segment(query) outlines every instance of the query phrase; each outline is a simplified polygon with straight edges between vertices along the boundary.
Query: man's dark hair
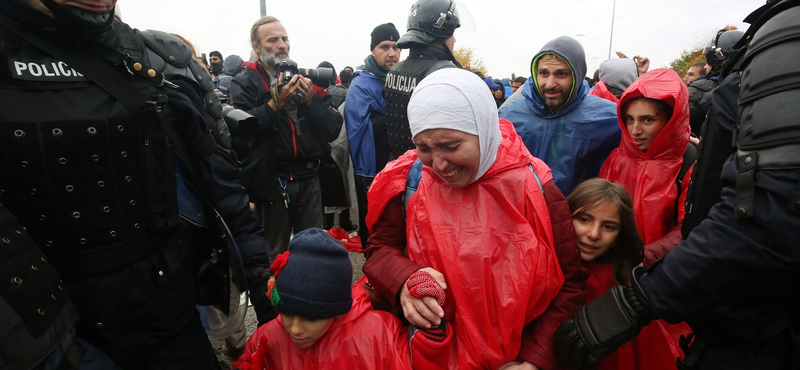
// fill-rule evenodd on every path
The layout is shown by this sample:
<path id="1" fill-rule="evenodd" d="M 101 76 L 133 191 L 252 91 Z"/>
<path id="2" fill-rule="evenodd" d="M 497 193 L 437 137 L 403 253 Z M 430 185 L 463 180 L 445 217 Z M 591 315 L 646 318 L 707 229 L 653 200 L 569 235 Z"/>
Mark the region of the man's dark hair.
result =
<path id="1" fill-rule="evenodd" d="M 223 60 L 223 58 L 222 54 L 218 51 L 214 50 L 216 51 L 211 51 L 209 54 L 209 56 L 216 56 L 221 60 Z"/>
<path id="2" fill-rule="evenodd" d="M 527 80 L 525 77 L 519 76 L 512 81 L 516 83 L 520 83 L 524 84 Z"/>
<path id="3" fill-rule="evenodd" d="M 689 68 L 698 67 L 700 68 L 700 76 L 706 75 L 707 73 L 707 72 L 705 68 L 706 63 L 704 62 L 696 62 Z"/>
<path id="4" fill-rule="evenodd" d="M 349 86 L 352 78 L 352 73 L 348 70 L 347 69 L 343 69 L 339 74 L 340 81 L 342 85 Z"/>

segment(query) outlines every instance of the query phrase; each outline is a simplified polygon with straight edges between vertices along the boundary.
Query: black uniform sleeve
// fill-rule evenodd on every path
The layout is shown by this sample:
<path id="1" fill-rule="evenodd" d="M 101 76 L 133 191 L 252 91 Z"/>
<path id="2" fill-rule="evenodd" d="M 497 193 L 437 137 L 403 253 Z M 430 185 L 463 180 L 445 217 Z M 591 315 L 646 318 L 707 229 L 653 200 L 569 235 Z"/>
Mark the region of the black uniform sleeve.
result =
<path id="1" fill-rule="evenodd" d="M 787 211 L 788 198 L 797 185 L 800 169 L 785 170 L 760 170 L 755 176 L 754 217 L 739 220 L 735 219 L 734 205 L 736 196 L 733 184 L 722 189 L 722 201 L 712 208 L 707 219 L 695 228 L 684 241 L 652 267 L 641 279 L 642 286 L 652 302 L 657 314 L 669 322 L 686 321 L 698 335 L 709 341 L 724 343 L 760 343 L 787 330 L 797 306 L 793 302 L 800 256 L 797 240 L 800 240 L 800 217 Z M 738 172 L 734 160 L 723 168 L 723 179 L 732 182 Z"/>
<path id="2" fill-rule="evenodd" d="M 205 197 L 217 210 L 226 222 L 239 246 L 243 260 L 248 261 L 254 259 L 267 262 L 267 246 L 263 236 L 263 230 L 257 217 L 249 208 L 249 199 L 240 180 L 238 165 L 228 150 L 219 147 L 204 158 L 192 158 L 192 172 L 197 177 L 198 187 Z M 191 81 L 174 78 L 173 82 L 181 87 L 174 89 L 165 89 L 178 131 L 187 148 L 198 145 L 207 134 L 205 128 L 211 126 L 209 122 L 214 119 L 209 114 L 203 99 L 204 95 Z"/>

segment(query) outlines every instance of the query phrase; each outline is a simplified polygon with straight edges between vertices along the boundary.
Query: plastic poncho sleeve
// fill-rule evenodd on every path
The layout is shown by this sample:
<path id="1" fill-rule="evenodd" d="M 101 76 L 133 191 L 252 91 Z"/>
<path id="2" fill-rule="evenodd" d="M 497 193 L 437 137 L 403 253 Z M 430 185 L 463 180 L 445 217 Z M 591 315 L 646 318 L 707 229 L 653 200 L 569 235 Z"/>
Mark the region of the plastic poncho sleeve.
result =
<path id="1" fill-rule="evenodd" d="M 552 346 L 552 339 L 557 329 L 563 322 L 572 317 L 585 300 L 585 287 L 588 274 L 582 266 L 580 256 L 576 247 L 576 235 L 567 201 L 553 182 L 544 182 L 544 192 L 553 229 L 554 247 L 565 283 L 543 314 L 525 327 L 519 359 L 529 362 L 541 369 L 556 369 L 556 358 Z"/>
<path id="2" fill-rule="evenodd" d="M 377 292 L 389 301 L 392 305 L 396 305 L 397 295 L 405 282 L 412 273 L 424 267 L 408 258 L 406 251 L 407 240 L 406 235 L 405 216 L 403 212 L 403 193 L 408 172 L 417 155 L 413 150 L 408 152 L 396 160 L 389 163 L 377 176 L 368 194 L 368 210 L 366 221 L 370 234 L 365 251 L 366 261 L 363 267 L 364 272 Z"/>
<path id="3" fill-rule="evenodd" d="M 685 203 L 689 184 L 693 170 L 694 164 L 690 167 L 681 183 L 681 193 L 677 204 L 677 224 L 666 234 L 654 242 L 645 245 L 645 253 L 643 263 L 644 266 L 649 267 L 653 265 L 656 261 L 664 256 L 668 253 L 683 240 L 681 231 L 683 219 L 685 214 L 685 207 L 682 207 Z"/>

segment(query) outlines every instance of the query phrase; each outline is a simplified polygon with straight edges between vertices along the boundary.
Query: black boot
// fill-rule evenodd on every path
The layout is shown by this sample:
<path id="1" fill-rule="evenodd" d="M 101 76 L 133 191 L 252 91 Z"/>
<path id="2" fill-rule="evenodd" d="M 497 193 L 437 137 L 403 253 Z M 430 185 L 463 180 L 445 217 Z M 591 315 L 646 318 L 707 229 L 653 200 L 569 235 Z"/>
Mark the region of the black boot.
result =
<path id="1" fill-rule="evenodd" d="M 334 225 L 334 216 L 336 216 L 332 213 L 323 213 L 323 220 L 322 227 L 324 230 L 328 230 L 332 228 Z"/>

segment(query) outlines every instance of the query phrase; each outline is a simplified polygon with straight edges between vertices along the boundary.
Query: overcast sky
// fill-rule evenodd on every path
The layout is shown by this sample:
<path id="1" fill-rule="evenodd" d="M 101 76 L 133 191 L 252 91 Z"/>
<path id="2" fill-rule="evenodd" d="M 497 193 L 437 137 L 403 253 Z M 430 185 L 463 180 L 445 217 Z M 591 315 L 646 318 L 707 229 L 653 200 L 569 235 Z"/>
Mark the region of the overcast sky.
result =
<path id="1" fill-rule="evenodd" d="M 490 75 L 496 78 L 509 77 L 512 73 L 529 77 L 531 57 L 548 41 L 562 35 L 569 35 L 581 41 L 586 51 L 587 66 L 590 76 L 602 60 L 608 59 L 610 39 L 612 51 L 622 51 L 630 56 L 639 55 L 650 57 L 651 68 L 666 67 L 686 49 L 698 42 L 698 38 L 709 39 L 714 31 L 727 25 L 734 25 L 745 31 L 748 25 L 741 22 L 750 12 L 763 4 L 764 0 L 551 0 L 459 0 L 459 10 L 467 9 L 474 19 L 474 30 L 456 30 L 456 47 L 472 47 L 488 69 Z M 388 22 L 394 23 L 402 35 L 405 30 L 407 13 L 414 0 L 266 0 L 267 14 L 278 17 L 287 30 L 291 43 L 290 57 L 303 68 L 314 68 L 323 60 L 331 61 L 338 71 L 346 65 L 359 66 L 369 53 L 370 33 L 375 26 Z M 123 20 L 135 28 L 160 30 L 180 34 L 192 42 L 201 54 L 217 49 L 224 55 L 237 54 L 247 61 L 250 52 L 249 29 L 260 16 L 260 0 L 119 0 Z M 612 12 L 614 17 L 612 38 Z"/>

